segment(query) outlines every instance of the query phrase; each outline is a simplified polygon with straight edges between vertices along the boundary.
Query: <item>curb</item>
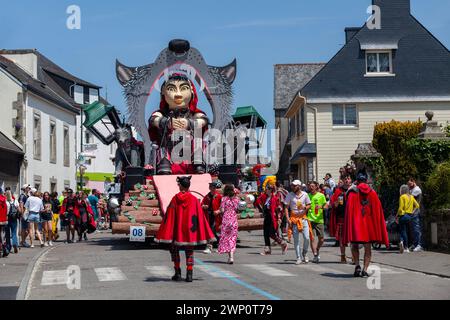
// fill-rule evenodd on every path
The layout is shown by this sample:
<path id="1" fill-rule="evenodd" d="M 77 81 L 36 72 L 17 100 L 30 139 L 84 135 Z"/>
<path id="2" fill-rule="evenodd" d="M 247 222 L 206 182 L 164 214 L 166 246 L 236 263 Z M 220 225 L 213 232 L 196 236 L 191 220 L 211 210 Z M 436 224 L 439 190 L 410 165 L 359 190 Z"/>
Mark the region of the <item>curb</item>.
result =
<path id="1" fill-rule="evenodd" d="M 18 291 L 16 295 L 16 300 L 25 300 L 27 299 L 27 295 L 29 292 L 29 287 L 31 284 L 32 276 L 34 273 L 34 268 L 37 264 L 38 260 L 51 250 L 60 246 L 61 244 L 57 245 L 54 245 L 56 246 L 46 248 L 33 257 L 33 258 L 28 265 L 27 270 L 26 268 L 25 274 L 20 284 Z"/>
<path id="2" fill-rule="evenodd" d="M 419 273 L 427 275 L 434 276 L 447 279 L 450 279 L 450 275 L 441 274 L 437 273 L 420 270 L 413 269 L 402 266 L 400 266 L 392 264 L 380 262 L 374 261 L 376 260 L 371 260 L 370 264 L 375 264 L 387 266 L 405 270 L 412 272 Z M 349 259 L 352 259 L 352 257 L 350 256 L 345 256 Z"/>

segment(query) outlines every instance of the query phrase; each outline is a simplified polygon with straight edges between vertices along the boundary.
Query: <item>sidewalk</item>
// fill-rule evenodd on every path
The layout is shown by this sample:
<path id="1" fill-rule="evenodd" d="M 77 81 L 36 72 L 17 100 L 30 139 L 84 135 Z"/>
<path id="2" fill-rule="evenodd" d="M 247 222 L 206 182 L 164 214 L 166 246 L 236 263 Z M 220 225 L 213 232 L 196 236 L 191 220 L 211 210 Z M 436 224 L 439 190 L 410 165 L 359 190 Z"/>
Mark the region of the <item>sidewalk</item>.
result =
<path id="1" fill-rule="evenodd" d="M 378 263 L 401 268 L 412 271 L 416 271 L 432 275 L 450 278 L 450 255 L 428 251 L 413 253 L 415 252 L 399 254 L 398 250 L 389 251 L 384 249 L 380 250 L 372 250 L 372 260 L 374 263 Z"/>
<path id="2" fill-rule="evenodd" d="M 0 300 L 15 300 L 21 282 L 24 277 L 29 264 L 33 259 L 37 255 L 47 248 L 41 248 L 38 246 L 32 249 L 30 248 L 20 248 L 19 253 L 15 254 L 11 253 L 8 257 L 4 258 L 0 258 Z"/>

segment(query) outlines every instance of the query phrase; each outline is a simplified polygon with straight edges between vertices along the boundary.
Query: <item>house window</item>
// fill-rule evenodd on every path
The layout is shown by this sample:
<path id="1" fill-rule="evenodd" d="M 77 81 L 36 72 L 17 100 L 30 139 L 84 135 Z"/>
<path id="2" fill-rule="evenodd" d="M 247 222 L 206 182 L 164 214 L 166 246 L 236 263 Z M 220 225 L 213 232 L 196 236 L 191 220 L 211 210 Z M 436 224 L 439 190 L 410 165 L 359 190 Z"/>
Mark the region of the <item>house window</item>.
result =
<path id="1" fill-rule="evenodd" d="M 34 187 L 37 191 L 41 191 L 42 177 L 37 175 L 34 175 L 33 180 Z"/>
<path id="2" fill-rule="evenodd" d="M 34 159 L 39 160 L 41 160 L 41 119 L 40 115 L 36 113 L 35 115 L 34 113 L 33 124 L 33 151 Z"/>
<path id="3" fill-rule="evenodd" d="M 358 123 L 357 118 L 357 110 L 356 105 L 333 105 L 332 108 L 332 116 L 333 126 L 351 126 L 355 127 Z"/>
<path id="4" fill-rule="evenodd" d="M 75 85 L 74 88 L 74 101 L 78 104 L 83 104 L 84 102 L 84 90 L 83 86 Z"/>
<path id="5" fill-rule="evenodd" d="M 89 102 L 90 104 L 99 100 L 99 93 L 98 89 L 89 88 Z"/>
<path id="6" fill-rule="evenodd" d="M 85 134 L 85 143 L 88 144 L 92 143 L 92 141 L 91 137 L 92 137 L 90 133 L 86 131 Z"/>
<path id="7" fill-rule="evenodd" d="M 303 133 L 304 133 L 305 129 L 305 114 L 304 109 L 306 108 L 302 107 L 300 113 L 300 132 Z"/>
<path id="8" fill-rule="evenodd" d="M 56 163 L 56 157 L 57 159 L 56 152 L 56 123 L 53 121 L 51 121 L 50 124 L 50 132 L 49 130 L 50 136 L 50 140 L 49 138 L 50 146 L 50 162 L 52 163 Z"/>
<path id="9" fill-rule="evenodd" d="M 289 121 L 289 138 L 292 138 L 294 134 L 294 118 L 290 118 Z"/>
<path id="10" fill-rule="evenodd" d="M 298 114 L 297 113 L 295 117 L 296 121 L 295 120 L 296 124 L 296 135 L 299 135 L 300 133 L 300 115 Z"/>
<path id="11" fill-rule="evenodd" d="M 49 192 L 51 193 L 59 191 L 57 189 L 57 180 L 53 178 L 51 178 L 50 181 L 50 190 Z"/>
<path id="12" fill-rule="evenodd" d="M 69 167 L 70 165 L 70 151 L 69 128 L 65 126 L 64 129 L 63 140 L 64 138 L 64 166 Z"/>
<path id="13" fill-rule="evenodd" d="M 366 74 L 375 74 L 379 73 L 384 74 L 388 73 L 391 74 L 393 70 L 392 67 L 392 51 L 382 51 L 378 52 L 370 51 L 366 51 Z"/>

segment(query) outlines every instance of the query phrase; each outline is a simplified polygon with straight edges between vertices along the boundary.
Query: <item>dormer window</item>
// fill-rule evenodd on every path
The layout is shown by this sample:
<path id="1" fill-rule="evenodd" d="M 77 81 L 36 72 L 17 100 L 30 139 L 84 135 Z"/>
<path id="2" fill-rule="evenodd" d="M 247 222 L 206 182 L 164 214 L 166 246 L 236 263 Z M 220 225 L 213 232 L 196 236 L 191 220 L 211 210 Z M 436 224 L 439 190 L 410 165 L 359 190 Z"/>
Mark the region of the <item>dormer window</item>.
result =
<path id="1" fill-rule="evenodd" d="M 393 75 L 392 60 L 392 50 L 387 50 L 385 51 L 366 51 L 366 76 L 377 75 Z"/>

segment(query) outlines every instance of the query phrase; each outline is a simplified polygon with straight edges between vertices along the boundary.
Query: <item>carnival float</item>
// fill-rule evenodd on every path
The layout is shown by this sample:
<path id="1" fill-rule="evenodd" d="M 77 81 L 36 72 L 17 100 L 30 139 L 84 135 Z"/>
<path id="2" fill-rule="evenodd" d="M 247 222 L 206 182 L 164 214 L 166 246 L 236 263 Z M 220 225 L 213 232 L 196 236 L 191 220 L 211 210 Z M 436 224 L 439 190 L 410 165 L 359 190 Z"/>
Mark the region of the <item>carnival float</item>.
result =
<path id="1" fill-rule="evenodd" d="M 253 107 L 241 107 L 233 114 L 233 85 L 236 75 L 236 60 L 222 67 L 208 65 L 200 52 L 191 46 L 188 41 L 176 39 L 171 41 L 152 63 L 137 67 L 128 67 L 116 60 L 116 76 L 122 87 L 127 107 L 127 121 L 120 117 L 115 107 L 98 102 L 83 106 L 85 119 L 84 126 L 105 144 L 117 143 L 118 148 L 115 157 L 115 180 L 109 190 L 108 210 L 111 216 L 113 234 L 130 234 L 136 226 L 145 230 L 145 236 L 151 237 L 156 234 L 170 200 L 178 191 L 176 177 L 188 175 L 192 176 L 190 191 L 201 200 L 209 191 L 209 183 L 220 180 L 223 184 L 233 183 L 241 200 L 238 214 L 239 231 L 261 230 L 263 226 L 263 217 L 253 206 L 255 199 L 269 181 L 275 178 L 261 175 L 262 164 L 223 164 L 228 155 L 235 160 L 239 151 L 237 147 L 223 148 L 213 163 L 205 155 L 214 136 L 211 132 L 223 132 L 229 128 L 237 132 L 233 141 L 246 138 L 247 130 L 266 126 L 266 122 Z M 159 106 L 146 119 L 146 107 L 148 98 L 154 91 L 158 91 L 160 98 Z M 199 93 L 204 94 L 211 108 L 213 119 L 209 119 L 205 111 L 198 107 Z M 244 144 L 244 152 L 249 152 L 248 144 Z"/>

